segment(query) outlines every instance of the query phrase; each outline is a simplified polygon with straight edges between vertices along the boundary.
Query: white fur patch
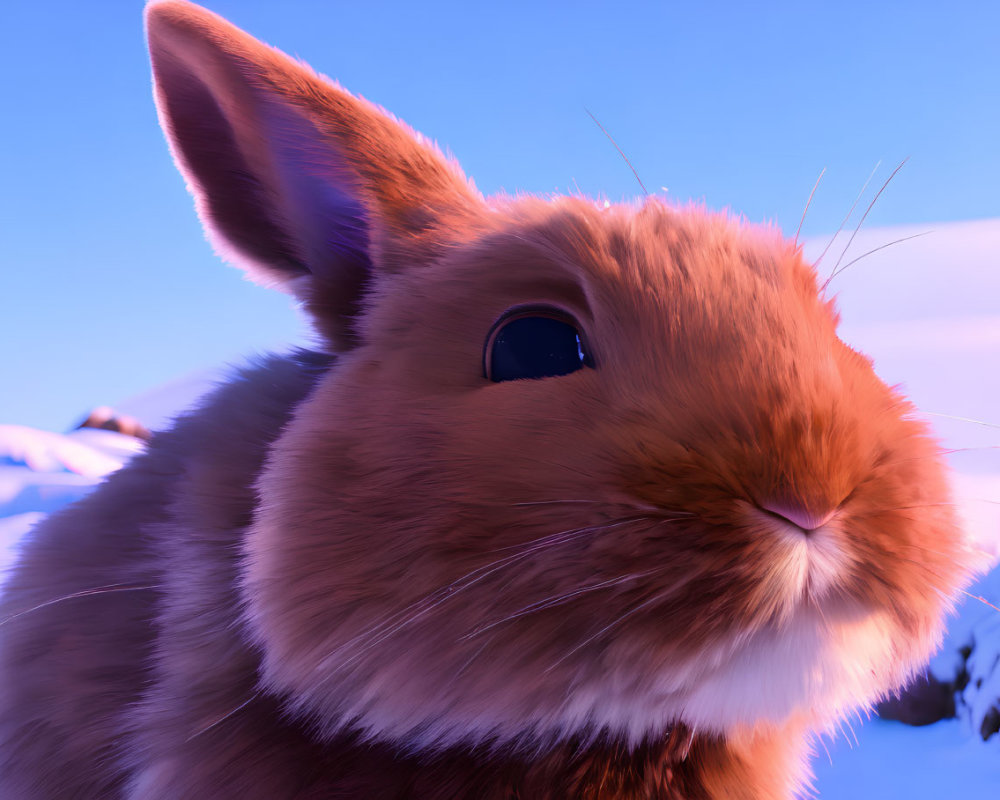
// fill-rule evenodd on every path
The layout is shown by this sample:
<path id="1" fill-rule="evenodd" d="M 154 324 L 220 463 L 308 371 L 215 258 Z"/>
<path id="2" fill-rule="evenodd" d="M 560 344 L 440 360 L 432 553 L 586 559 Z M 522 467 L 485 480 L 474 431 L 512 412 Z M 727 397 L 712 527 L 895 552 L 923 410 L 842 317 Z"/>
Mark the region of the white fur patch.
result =
<path id="1" fill-rule="evenodd" d="M 737 726 L 764 721 L 779 723 L 796 712 L 806 712 L 821 725 L 828 724 L 853 708 L 869 703 L 908 672 L 907 666 L 901 670 L 893 644 L 898 632 L 886 615 L 878 614 L 856 621 L 828 623 L 813 609 L 803 608 L 782 631 L 767 630 L 755 635 L 722 665 L 704 676 L 687 691 L 682 716 L 689 725 L 721 732 Z"/>

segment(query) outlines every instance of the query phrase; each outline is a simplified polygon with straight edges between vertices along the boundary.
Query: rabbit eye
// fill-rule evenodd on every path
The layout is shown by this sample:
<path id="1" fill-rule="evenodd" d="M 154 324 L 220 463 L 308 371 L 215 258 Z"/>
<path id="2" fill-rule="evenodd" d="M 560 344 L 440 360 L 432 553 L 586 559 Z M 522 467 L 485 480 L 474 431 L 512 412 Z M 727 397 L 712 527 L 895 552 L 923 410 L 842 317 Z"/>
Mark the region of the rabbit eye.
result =
<path id="1" fill-rule="evenodd" d="M 593 367 L 593 363 L 573 319 L 557 311 L 542 310 L 521 312 L 506 316 L 496 323 L 488 336 L 484 356 L 484 371 L 487 378 L 494 382 L 551 377 L 572 373 L 586 366 Z"/>

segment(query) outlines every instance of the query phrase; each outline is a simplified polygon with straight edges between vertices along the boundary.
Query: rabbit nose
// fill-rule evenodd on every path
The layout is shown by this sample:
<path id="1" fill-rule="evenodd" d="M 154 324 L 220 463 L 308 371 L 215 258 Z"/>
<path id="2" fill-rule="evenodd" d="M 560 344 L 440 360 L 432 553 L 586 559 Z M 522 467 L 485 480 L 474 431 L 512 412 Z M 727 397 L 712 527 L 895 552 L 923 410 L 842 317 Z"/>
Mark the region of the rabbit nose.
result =
<path id="1" fill-rule="evenodd" d="M 763 509 L 788 521 L 807 532 L 817 529 L 830 520 L 836 513 L 837 509 L 828 510 L 821 510 L 811 509 L 799 504 L 773 502 L 760 504 Z"/>

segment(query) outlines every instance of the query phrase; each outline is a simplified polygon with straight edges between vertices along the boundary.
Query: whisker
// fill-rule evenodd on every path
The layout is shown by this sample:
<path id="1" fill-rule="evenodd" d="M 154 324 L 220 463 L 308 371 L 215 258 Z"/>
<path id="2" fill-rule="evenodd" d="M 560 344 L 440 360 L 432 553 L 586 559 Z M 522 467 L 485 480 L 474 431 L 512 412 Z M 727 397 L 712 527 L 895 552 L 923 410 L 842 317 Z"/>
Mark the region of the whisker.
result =
<path id="1" fill-rule="evenodd" d="M 483 643 L 454 673 L 453 678 L 456 678 L 465 672 L 468 668 L 483 652 L 495 639 L 495 635 L 486 639 Z"/>
<path id="2" fill-rule="evenodd" d="M 78 599 L 103 594 L 122 592 L 151 590 L 161 588 L 161 585 L 143 585 L 112 584 L 79 591 L 46 601 L 30 608 L 11 614 L 0 622 L 0 627 L 20 617 L 68 600 Z"/>
<path id="3" fill-rule="evenodd" d="M 841 222 L 837 230 L 824 249 L 814 263 L 814 267 L 818 267 L 820 263 L 841 232 L 853 213 L 882 162 L 879 160 L 871 172 L 855 199 L 848 212 Z"/>
<path id="4" fill-rule="evenodd" d="M 514 503 L 513 507 L 520 507 L 563 504 L 586 504 L 609 505 L 602 501 L 594 500 L 572 499 L 570 500 L 558 500 L 536 501 Z"/>
<path id="5" fill-rule="evenodd" d="M 1000 612 L 1000 607 L 997 606 L 991 603 L 984 597 L 980 595 L 975 595 L 963 589 L 959 589 L 960 592 L 968 597 L 968 598 L 976 600 L 993 609 Z"/>
<path id="6" fill-rule="evenodd" d="M 233 716 L 256 699 L 261 696 L 262 692 L 258 689 L 245 701 L 224 715 L 197 731 L 186 739 L 186 743 L 191 741 L 207 732 Z"/>
<path id="7" fill-rule="evenodd" d="M 852 516 L 861 517 L 867 517 L 877 515 L 882 513 L 933 507 L 950 507 L 961 508 L 965 502 L 950 501 L 952 502 L 941 502 L 914 504 L 901 506 L 886 507 L 882 507 L 867 511 L 852 512 Z M 984 498 L 967 498 L 977 502 L 996 503 L 1000 501 L 989 500 Z"/>
<path id="8" fill-rule="evenodd" d="M 628 511 L 635 511 L 642 512 L 643 516 L 631 518 L 633 520 L 651 519 L 659 521 L 675 521 L 696 516 L 694 512 L 680 510 L 644 503 L 620 501 L 577 499 L 533 501 L 514 503 L 512 507 L 528 507 L 550 505 L 596 505 L 608 508 L 623 508 Z"/>
<path id="9" fill-rule="evenodd" d="M 658 593 L 644 602 L 627 611 L 569 650 L 559 659 L 548 667 L 545 671 L 546 675 L 571 656 L 613 628 L 619 625 L 632 615 L 655 603 L 664 600 L 668 593 Z"/>
<path id="10" fill-rule="evenodd" d="M 916 552 L 921 555 L 929 554 L 936 555 L 945 560 L 951 559 L 952 554 L 948 554 L 936 549 L 925 545 L 921 545 L 902 543 L 897 543 L 896 546 Z"/>
<path id="11" fill-rule="evenodd" d="M 538 545 L 544 545 L 565 536 L 575 538 L 580 534 L 616 528 L 626 524 L 644 521 L 677 521 L 672 519 L 665 519 L 647 515 L 623 518 L 606 523 L 549 534 L 527 542 L 493 549 L 487 552 L 495 553 Z"/>
<path id="12" fill-rule="evenodd" d="M 464 591 L 495 572 L 527 557 L 531 552 L 513 554 L 471 572 L 444 587 L 421 598 L 410 605 L 390 614 L 382 620 L 348 640 L 326 658 L 332 658 L 350 647 L 371 637 L 371 641 L 363 645 L 354 658 L 350 659 L 344 666 L 350 664 L 365 652 L 421 618 L 452 597 Z"/>
<path id="13" fill-rule="evenodd" d="M 593 476 L 586 471 L 577 467 L 548 459 L 534 458 L 524 455 L 519 460 L 524 463 L 531 463 L 552 468 L 559 470 L 573 473 L 589 479 Z"/>
<path id="14" fill-rule="evenodd" d="M 885 466 L 890 467 L 894 465 L 935 458 L 948 455 L 966 452 L 980 452 L 986 450 L 1000 449 L 1000 445 L 982 445 L 980 446 L 975 446 L 956 448 L 943 448 L 931 453 L 915 456 L 911 456 L 900 458 L 896 458 L 882 462 L 881 466 Z"/>
<path id="15" fill-rule="evenodd" d="M 979 446 L 975 446 L 956 448 L 944 449 L 940 451 L 940 454 L 946 455 L 964 452 L 978 452 L 986 450 L 1000 449 L 1000 445 L 983 445 Z"/>
<path id="16" fill-rule="evenodd" d="M 647 198 L 649 193 L 634 167 L 612 136 L 598 120 L 595 115 L 585 108 L 586 112 L 606 136 L 618 152 L 629 167 Z"/>
<path id="17" fill-rule="evenodd" d="M 373 647 L 418 621 L 445 602 L 470 588 L 491 575 L 536 553 L 540 550 L 570 541 L 591 532 L 609 529 L 633 522 L 633 519 L 625 519 L 614 523 L 568 530 L 549 535 L 515 547 L 524 549 L 473 570 L 442 588 L 424 597 L 407 607 L 391 614 L 385 619 L 352 638 L 327 657 L 329 659 L 369 637 L 374 637 L 361 646 L 355 655 L 338 668 L 346 668 Z"/>
<path id="18" fill-rule="evenodd" d="M 795 234 L 794 241 L 797 246 L 798 242 L 798 239 L 806 217 L 815 193 L 826 171 L 826 166 L 821 171 L 810 193 L 806 204 L 801 216 L 800 221 Z"/>
<path id="19" fill-rule="evenodd" d="M 824 291 L 835 276 L 839 273 L 839 269 L 841 262 L 845 256 L 868 215 L 881 195 L 895 176 L 907 162 L 909 158 L 906 158 L 896 167 L 883 184 L 866 209 L 837 262 L 832 272 L 822 286 L 820 292 Z"/>
<path id="20" fill-rule="evenodd" d="M 988 422 L 971 418 L 923 410 L 920 410 L 921 415 L 922 414 L 966 422 L 996 429 L 1000 429 L 1000 424 Z"/>
<path id="21" fill-rule="evenodd" d="M 841 274 L 854 264 L 868 256 L 874 253 L 894 245 L 910 240 L 934 233 L 933 229 L 901 238 L 900 238 L 872 249 L 850 261 L 842 267 L 835 270 L 828 280 L 832 280 L 837 275 Z"/>
<path id="22" fill-rule="evenodd" d="M 640 573 L 630 574 L 619 578 L 607 580 L 529 604 L 518 611 L 503 618 L 483 626 L 462 637 L 459 641 L 470 639 L 502 624 L 527 615 L 561 605 L 580 595 L 623 584 L 652 574 L 657 570 L 650 570 Z"/>
<path id="23" fill-rule="evenodd" d="M 927 565 L 924 561 L 900 556 L 896 556 L 897 560 L 915 567 L 920 570 L 925 574 L 941 581 L 944 577 L 939 569 L 933 568 Z M 947 596 L 939 589 L 935 586 L 934 590 L 941 600 L 947 601 Z M 925 553 L 932 553 L 937 551 L 926 550 Z"/>
<path id="24" fill-rule="evenodd" d="M 425 611 L 431 610 L 438 605 L 458 593 L 474 585 L 484 578 L 543 549 L 567 542 L 580 537 L 585 534 L 603 530 L 609 530 L 642 518 L 631 518 L 611 523 L 561 531 L 555 534 L 550 534 L 528 542 L 504 548 L 499 548 L 489 552 L 500 552 L 505 550 L 516 549 L 521 551 L 501 559 L 496 560 L 474 570 L 425 598 L 429 600 L 439 597 L 441 598 Z M 463 581 L 468 581 L 462 585 Z"/>
<path id="25" fill-rule="evenodd" d="M 582 499 L 554 499 L 552 500 L 527 501 L 510 504 L 506 503 L 492 502 L 475 503 L 479 506 L 520 507 L 530 507 L 550 505 L 595 505 L 611 509 L 616 508 L 623 508 L 630 511 L 639 511 L 645 514 L 670 514 L 674 518 L 679 516 L 688 517 L 696 516 L 691 512 L 656 506 L 652 504 L 625 501 Z"/>

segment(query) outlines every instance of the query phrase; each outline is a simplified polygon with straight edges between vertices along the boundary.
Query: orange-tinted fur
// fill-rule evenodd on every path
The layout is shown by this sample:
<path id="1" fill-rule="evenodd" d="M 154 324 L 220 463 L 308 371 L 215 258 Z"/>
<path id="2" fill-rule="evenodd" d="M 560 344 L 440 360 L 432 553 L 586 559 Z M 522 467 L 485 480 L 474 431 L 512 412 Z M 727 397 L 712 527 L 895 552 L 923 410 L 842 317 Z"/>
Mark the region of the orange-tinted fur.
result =
<path id="1" fill-rule="evenodd" d="M 868 361 L 837 338 L 837 311 L 818 291 L 815 272 L 777 232 L 656 199 L 604 209 L 581 198 L 485 198 L 434 148 L 393 118 L 194 5 L 160 1 L 147 14 L 161 119 L 212 241 L 224 256 L 304 302 L 329 353 L 272 360 L 239 376 L 85 502 L 41 526 L 11 582 L 5 614 L 19 614 L 0 634 L 0 776 L 23 797 L 691 798 L 786 798 L 807 780 L 808 736 L 902 685 L 926 659 L 940 637 L 943 615 L 970 573 L 972 559 L 953 517 L 939 449 L 904 398 L 877 379 Z M 568 375 L 493 383 L 482 374 L 483 348 L 494 322 L 518 306 L 554 308 L 576 322 L 594 364 Z M 133 588 L 20 613 L 59 596 L 124 581 Z M 799 529 L 774 508 L 833 518 L 815 529 Z M 73 634 L 82 615 L 88 636 Z"/>

